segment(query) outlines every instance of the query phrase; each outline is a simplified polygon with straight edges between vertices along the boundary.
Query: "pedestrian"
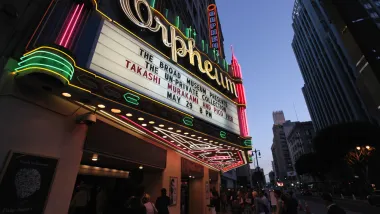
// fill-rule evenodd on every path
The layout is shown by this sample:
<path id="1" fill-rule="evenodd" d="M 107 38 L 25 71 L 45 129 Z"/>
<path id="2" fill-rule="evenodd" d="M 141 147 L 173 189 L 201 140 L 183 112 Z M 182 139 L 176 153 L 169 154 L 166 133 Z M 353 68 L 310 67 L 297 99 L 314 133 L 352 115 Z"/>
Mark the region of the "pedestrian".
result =
<path id="1" fill-rule="evenodd" d="M 215 208 L 215 212 L 218 214 L 220 213 L 220 198 L 218 193 L 215 189 L 212 193 L 211 201 L 211 205 Z"/>
<path id="2" fill-rule="evenodd" d="M 128 204 L 127 213 L 140 214 L 147 214 L 147 211 L 145 207 L 142 203 L 142 199 L 141 197 L 133 196 L 128 200 Z"/>
<path id="3" fill-rule="evenodd" d="M 241 190 L 237 192 L 237 200 L 240 208 L 240 212 L 241 214 L 244 210 L 245 203 L 244 198 L 244 194 Z"/>
<path id="4" fill-rule="evenodd" d="M 265 197 L 263 192 L 261 190 L 259 194 L 258 192 L 257 194 L 256 190 L 253 194 L 254 198 L 254 205 L 256 213 L 257 214 L 269 214 L 270 212 L 270 208 L 268 199 Z"/>
<path id="5" fill-rule="evenodd" d="M 150 200 L 150 196 L 149 194 L 145 194 L 142 201 L 146 209 L 146 214 L 154 214 L 158 213 L 158 211 L 155 206 Z"/>
<path id="6" fill-rule="evenodd" d="M 276 209 L 275 214 L 284 214 L 284 205 L 282 199 L 282 192 L 279 190 L 274 190 L 274 195 L 277 201 L 276 204 Z"/>
<path id="7" fill-rule="evenodd" d="M 158 214 L 169 214 L 168 206 L 170 205 L 170 199 L 167 195 L 167 190 L 164 188 L 162 188 L 161 191 L 161 196 L 157 198 L 156 203 L 156 207 L 158 211 Z"/>
<path id="8" fill-rule="evenodd" d="M 237 198 L 233 198 L 235 199 L 232 199 L 231 208 L 232 214 L 241 214 L 241 206 Z"/>
<path id="9" fill-rule="evenodd" d="M 297 214 L 298 212 L 298 201 L 292 196 L 293 192 L 289 192 L 289 194 L 283 194 L 282 199 L 284 203 L 284 213 L 287 214 Z"/>
<path id="10" fill-rule="evenodd" d="M 89 202 L 91 198 L 91 191 L 90 193 L 91 188 L 90 186 L 86 184 L 82 181 L 80 185 L 79 186 L 79 190 L 74 196 L 70 204 L 69 213 L 72 214 L 84 214 L 88 213 L 89 207 Z"/>
<path id="11" fill-rule="evenodd" d="M 104 187 L 99 186 L 97 189 L 96 202 L 96 214 L 103 214 L 105 210 L 107 201 L 107 189 Z"/>
<path id="12" fill-rule="evenodd" d="M 245 195 L 245 204 L 244 213 L 247 214 L 251 214 L 252 212 L 253 201 L 253 197 L 252 192 L 251 194 L 249 190 Z"/>
<path id="13" fill-rule="evenodd" d="M 221 197 L 221 203 L 222 207 L 221 207 L 223 212 L 226 212 L 227 210 L 227 196 L 226 192 L 222 192 Z"/>
<path id="14" fill-rule="evenodd" d="M 327 214 L 346 214 L 345 210 L 340 207 L 333 202 L 332 195 L 329 193 L 323 193 L 322 195 L 322 199 L 324 200 L 327 207 Z"/>

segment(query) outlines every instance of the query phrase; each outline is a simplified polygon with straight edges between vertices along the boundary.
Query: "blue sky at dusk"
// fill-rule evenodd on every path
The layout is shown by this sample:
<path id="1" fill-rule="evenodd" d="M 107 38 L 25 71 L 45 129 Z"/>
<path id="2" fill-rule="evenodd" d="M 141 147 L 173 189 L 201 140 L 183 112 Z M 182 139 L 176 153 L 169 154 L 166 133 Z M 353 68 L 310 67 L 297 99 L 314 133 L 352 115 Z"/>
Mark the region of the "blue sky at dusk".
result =
<path id="1" fill-rule="evenodd" d="M 248 108 L 247 106 L 250 133 L 253 138 L 253 146 L 261 151 L 262 158 L 259 161 L 259 165 L 264 168 L 265 174 L 269 173 L 272 168 L 271 164 L 272 156 L 270 148 L 272 144 L 273 137 L 272 128 L 273 124 L 272 111 L 279 110 L 283 110 L 287 120 L 297 121 L 297 117 L 293 107 L 293 102 L 297 112 L 299 121 L 305 121 L 310 120 L 309 114 L 301 89 L 304 83 L 296 60 L 291 47 L 291 43 L 293 35 L 291 14 L 293 8 L 294 0 L 278 0 L 274 1 L 262 0 L 216 0 L 224 38 L 227 60 L 231 59 L 230 45 L 233 45 L 235 54 L 238 59 L 243 71 L 243 79 L 247 96 Z"/>

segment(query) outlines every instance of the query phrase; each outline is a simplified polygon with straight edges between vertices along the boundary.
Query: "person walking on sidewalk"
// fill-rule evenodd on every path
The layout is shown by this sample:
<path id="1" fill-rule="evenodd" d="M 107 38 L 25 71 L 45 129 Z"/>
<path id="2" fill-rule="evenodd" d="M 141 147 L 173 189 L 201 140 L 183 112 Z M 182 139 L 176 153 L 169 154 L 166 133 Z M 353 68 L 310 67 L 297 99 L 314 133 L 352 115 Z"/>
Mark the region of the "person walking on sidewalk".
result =
<path id="1" fill-rule="evenodd" d="M 327 207 L 327 214 L 346 214 L 345 210 L 340 207 L 333 202 L 332 195 L 329 193 L 324 193 L 322 194 L 322 198 L 325 202 Z"/>
<path id="2" fill-rule="evenodd" d="M 275 214 L 284 214 L 284 204 L 282 198 L 282 194 L 281 190 L 274 190 L 274 195 L 277 201 L 276 204 L 276 209 Z"/>
<path id="3" fill-rule="evenodd" d="M 149 194 L 145 194 L 142 200 L 143 203 L 146 209 L 146 214 L 157 214 L 158 212 L 158 211 L 155 206 L 150 200 L 150 196 Z"/>
<path id="4" fill-rule="evenodd" d="M 161 188 L 161 196 L 157 198 L 156 203 L 156 207 L 158 211 L 158 214 L 169 214 L 168 206 L 170 205 L 170 199 L 167 195 L 167 191 L 164 187 L 162 190 Z"/>

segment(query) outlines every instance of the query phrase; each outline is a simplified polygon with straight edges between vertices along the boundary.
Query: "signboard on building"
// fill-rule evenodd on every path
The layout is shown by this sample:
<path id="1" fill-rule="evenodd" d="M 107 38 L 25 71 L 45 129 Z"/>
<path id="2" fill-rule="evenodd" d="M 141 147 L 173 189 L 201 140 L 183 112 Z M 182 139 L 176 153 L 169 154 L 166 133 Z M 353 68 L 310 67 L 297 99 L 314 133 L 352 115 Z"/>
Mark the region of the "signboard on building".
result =
<path id="1" fill-rule="evenodd" d="M 4 168 L 2 172 L 2 177 L 0 181 L 0 213 L 14 213 L 31 214 L 44 213 L 45 204 L 55 172 L 56 167 L 58 160 L 53 158 L 44 157 L 27 154 L 17 153 L 11 152 Z"/>
<path id="2" fill-rule="evenodd" d="M 221 55 L 221 50 L 219 32 L 219 24 L 217 14 L 216 4 L 212 4 L 208 6 L 208 19 L 209 29 L 210 43 L 210 47 L 213 48 L 217 49 Z"/>
<path id="3" fill-rule="evenodd" d="M 91 69 L 103 75 L 144 94 L 171 106 L 198 117 L 218 126 L 237 134 L 240 134 L 237 107 L 234 103 L 227 99 L 221 94 L 196 78 L 190 73 L 182 69 L 168 60 L 146 45 L 138 41 L 108 21 L 104 21 L 102 28 L 90 66 Z"/>
<path id="4" fill-rule="evenodd" d="M 297 175 L 295 171 L 288 171 L 287 174 L 288 177 L 292 177 Z"/>

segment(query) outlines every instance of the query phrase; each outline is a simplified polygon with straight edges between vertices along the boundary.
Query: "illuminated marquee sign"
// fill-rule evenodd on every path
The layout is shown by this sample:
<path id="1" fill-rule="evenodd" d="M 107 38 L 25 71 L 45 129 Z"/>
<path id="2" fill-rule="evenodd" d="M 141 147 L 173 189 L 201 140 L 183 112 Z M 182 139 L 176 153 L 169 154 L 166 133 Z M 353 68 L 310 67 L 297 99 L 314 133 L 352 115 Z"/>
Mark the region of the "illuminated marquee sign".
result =
<path id="1" fill-rule="evenodd" d="M 209 29 L 210 43 L 210 47 L 219 50 L 220 55 L 221 54 L 220 47 L 221 49 L 220 45 L 219 30 L 217 14 L 216 5 L 214 4 L 212 4 L 208 6 L 208 19 Z"/>
<path id="2" fill-rule="evenodd" d="M 195 40 L 191 38 L 184 39 L 179 35 L 177 35 L 177 30 L 174 26 L 170 25 L 170 27 L 163 24 L 163 22 L 159 17 L 155 16 L 152 10 L 146 0 L 134 0 L 134 11 L 132 11 L 130 0 L 120 0 L 120 2 L 122 9 L 126 15 L 133 23 L 142 28 L 146 28 L 153 32 L 159 32 L 161 29 L 161 35 L 163 44 L 171 49 L 171 57 L 174 62 L 178 62 L 178 57 L 184 57 L 188 56 L 191 65 L 195 66 L 195 59 L 197 62 L 197 66 L 200 72 L 207 74 L 208 78 L 214 81 L 220 86 L 229 92 L 232 96 L 238 97 L 235 83 L 228 75 L 224 75 L 215 65 L 214 67 L 212 62 L 208 60 L 204 60 L 201 56 L 201 54 L 195 47 Z M 145 20 L 141 10 L 142 6 L 146 8 L 147 17 Z M 170 35 L 170 41 L 169 38 L 169 33 Z M 137 17 L 134 15 L 137 14 Z"/>
<path id="3" fill-rule="evenodd" d="M 157 53 L 108 21 L 104 21 L 101 31 L 90 66 L 91 69 L 101 74 L 144 94 L 183 111 L 198 117 L 234 133 L 240 134 L 237 106 L 217 92 L 188 73 L 172 63 L 168 59 Z M 192 122 L 188 119 L 184 118 L 184 123 L 189 126 L 192 126 Z M 223 132 L 222 138 L 226 138 L 226 133 Z"/>

